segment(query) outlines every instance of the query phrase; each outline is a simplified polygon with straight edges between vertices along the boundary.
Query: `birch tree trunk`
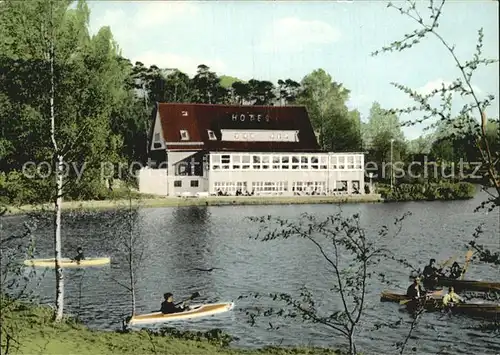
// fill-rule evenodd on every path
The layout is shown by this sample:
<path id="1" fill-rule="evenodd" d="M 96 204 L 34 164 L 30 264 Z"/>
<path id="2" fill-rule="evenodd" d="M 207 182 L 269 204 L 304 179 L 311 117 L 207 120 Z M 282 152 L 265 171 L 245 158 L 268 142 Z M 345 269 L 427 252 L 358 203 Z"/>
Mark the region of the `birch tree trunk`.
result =
<path id="1" fill-rule="evenodd" d="M 133 317 L 136 313 L 136 306 L 135 287 L 135 279 L 134 266 L 133 259 L 130 259 L 130 263 L 129 272 L 131 288 L 131 312 Z M 132 254 L 133 253 L 132 248 L 130 254 Z"/>
<path id="2" fill-rule="evenodd" d="M 62 194 L 63 179 L 62 174 L 63 155 L 57 154 L 57 159 L 55 163 L 56 172 L 55 172 L 57 191 L 57 195 L 55 201 L 55 213 L 54 234 L 55 256 L 55 265 L 56 287 L 56 308 L 55 321 L 59 321 L 63 318 L 64 302 L 64 285 L 63 270 L 61 266 L 61 216 Z M 53 141 L 55 143 L 54 133 L 52 133 Z M 52 122 L 54 122 L 54 117 L 52 114 Z M 53 103 L 51 102 L 51 107 L 53 107 Z M 52 97 L 51 101 L 53 101 Z"/>
<path id="3" fill-rule="evenodd" d="M 133 227 L 132 221 L 133 220 L 129 220 L 129 253 L 128 257 L 129 265 L 130 290 L 131 294 L 131 308 L 132 316 L 134 316 L 136 312 L 136 307 L 135 286 L 136 282 L 135 278 L 135 274 L 134 269 L 135 271 L 134 256 L 134 242 Z M 131 197 L 129 202 L 130 206 L 130 211 L 132 210 L 131 201 Z M 129 218 L 132 219 L 132 215 L 129 213 Z M 130 195 L 130 190 L 129 193 Z"/>
<path id="4" fill-rule="evenodd" d="M 51 136 L 54 152 L 53 156 L 55 172 L 54 173 L 56 185 L 55 207 L 54 214 L 54 239 L 56 290 L 56 305 L 55 322 L 62 320 L 64 307 L 64 285 L 63 270 L 61 266 L 61 214 L 63 179 L 62 171 L 63 167 L 63 157 L 59 151 L 55 135 L 55 105 L 54 98 L 55 94 L 54 73 L 54 31 L 52 1 L 50 3 L 50 41 L 49 59 L 50 65 L 50 80 L 51 84 L 50 93 L 50 109 L 51 131 Z"/>

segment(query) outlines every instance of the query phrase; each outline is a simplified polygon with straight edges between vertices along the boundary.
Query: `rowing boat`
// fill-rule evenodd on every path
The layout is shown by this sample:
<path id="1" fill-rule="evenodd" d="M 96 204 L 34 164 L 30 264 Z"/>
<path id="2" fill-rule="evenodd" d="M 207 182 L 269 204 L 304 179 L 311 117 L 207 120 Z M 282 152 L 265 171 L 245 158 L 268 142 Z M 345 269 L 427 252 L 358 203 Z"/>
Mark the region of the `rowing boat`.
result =
<path id="1" fill-rule="evenodd" d="M 455 279 L 448 277 L 442 276 L 438 277 L 437 281 L 433 283 L 432 281 L 423 280 L 424 285 L 426 284 L 429 286 L 442 286 L 446 287 L 453 286 L 456 292 L 463 291 L 489 292 L 492 291 L 500 291 L 500 283 L 498 282 L 485 281 L 473 280 L 465 280 Z M 410 275 L 409 279 L 414 279 L 416 276 Z"/>
<path id="2" fill-rule="evenodd" d="M 475 316 L 473 315 L 484 317 L 496 317 L 500 316 L 500 304 L 492 303 L 461 303 L 455 304 L 451 307 L 445 307 L 442 303 L 442 296 L 431 296 L 431 297 L 422 301 L 424 308 L 429 311 L 437 311 L 445 309 L 449 309 L 451 312 L 465 314 Z M 383 291 L 381 295 L 381 302 L 399 302 L 411 299 L 404 294 L 395 293 L 387 291 Z"/>
<path id="3" fill-rule="evenodd" d="M 181 312 L 168 314 L 164 314 L 160 312 L 148 313 L 150 314 L 136 315 L 131 317 L 128 323 L 130 326 L 134 325 L 147 324 L 162 323 L 171 321 L 184 320 L 211 316 L 232 310 L 234 306 L 234 302 L 229 302 L 227 303 L 201 304 L 188 306 L 188 310 Z"/>
<path id="4" fill-rule="evenodd" d="M 381 295 L 381 297 L 380 301 L 383 302 L 399 302 L 411 299 L 405 294 L 403 294 L 395 293 L 387 291 L 383 291 Z M 432 296 L 431 294 L 430 298 L 431 302 L 434 300 L 441 300 L 443 296 Z"/>
<path id="5" fill-rule="evenodd" d="M 483 281 L 469 280 L 459 280 L 447 277 L 438 277 L 436 285 L 441 286 L 453 286 L 456 291 L 476 291 L 483 292 L 496 291 L 500 291 L 500 283 L 498 282 Z"/>
<path id="6" fill-rule="evenodd" d="M 78 262 L 67 258 L 61 258 L 60 263 L 61 267 L 66 268 L 75 268 L 91 266 L 100 266 L 110 264 L 110 257 L 101 257 L 99 258 L 87 258 Z M 24 261 L 24 265 L 34 267 L 45 267 L 50 268 L 55 267 L 55 258 L 49 258 L 47 259 L 30 259 Z"/>

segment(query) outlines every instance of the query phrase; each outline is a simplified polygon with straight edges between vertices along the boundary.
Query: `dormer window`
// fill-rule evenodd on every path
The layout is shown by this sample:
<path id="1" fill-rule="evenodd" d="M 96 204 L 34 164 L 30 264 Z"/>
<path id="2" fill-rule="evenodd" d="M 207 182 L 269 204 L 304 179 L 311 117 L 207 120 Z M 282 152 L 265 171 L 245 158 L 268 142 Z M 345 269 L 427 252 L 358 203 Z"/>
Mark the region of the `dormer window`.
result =
<path id="1" fill-rule="evenodd" d="M 180 130 L 181 141 L 182 140 L 189 140 L 189 135 L 187 130 Z"/>
<path id="2" fill-rule="evenodd" d="M 211 140 L 215 140 L 217 139 L 214 132 L 211 130 L 207 130 L 209 139 Z"/>

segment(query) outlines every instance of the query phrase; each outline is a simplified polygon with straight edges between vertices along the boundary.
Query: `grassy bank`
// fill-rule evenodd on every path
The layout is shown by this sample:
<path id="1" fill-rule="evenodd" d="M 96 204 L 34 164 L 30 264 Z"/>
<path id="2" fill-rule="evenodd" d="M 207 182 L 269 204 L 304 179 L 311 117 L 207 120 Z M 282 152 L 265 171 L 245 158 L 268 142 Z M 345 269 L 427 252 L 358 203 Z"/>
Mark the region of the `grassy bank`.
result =
<path id="1" fill-rule="evenodd" d="M 164 335 L 153 334 L 143 331 L 125 333 L 110 331 L 93 331 L 69 319 L 57 324 L 51 322 L 52 311 L 48 308 L 18 303 L 2 309 L 2 334 L 1 338 L 2 354 L 7 353 L 8 334 L 14 336 L 9 341 L 9 354 L 48 354 L 52 355 L 67 354 L 109 355 L 122 354 L 137 354 L 146 355 L 151 354 L 188 355 L 213 355 L 217 354 L 228 355 L 269 355 L 314 354 L 333 355 L 338 353 L 330 349 L 307 348 L 266 348 L 258 350 L 240 350 L 221 346 L 217 339 L 199 337 L 192 340 L 193 336 L 182 335 Z"/>
<path id="2" fill-rule="evenodd" d="M 376 194 L 370 195 L 330 196 L 305 196 L 283 197 L 279 196 L 275 197 L 236 196 L 222 196 L 201 198 L 159 197 L 153 198 L 149 197 L 131 200 L 133 205 L 139 205 L 142 207 L 170 207 L 193 206 L 213 206 L 236 205 L 271 205 L 294 204 L 321 204 L 354 203 L 383 202 L 380 195 Z M 63 202 L 63 210 L 90 210 L 124 208 L 128 207 L 129 201 L 124 199 L 111 199 L 113 200 L 89 201 L 67 201 Z M 26 205 L 18 207 L 9 206 L 7 209 L 8 214 L 24 213 L 42 209 L 50 210 L 53 209 L 53 204 L 44 204 L 42 205 Z"/>

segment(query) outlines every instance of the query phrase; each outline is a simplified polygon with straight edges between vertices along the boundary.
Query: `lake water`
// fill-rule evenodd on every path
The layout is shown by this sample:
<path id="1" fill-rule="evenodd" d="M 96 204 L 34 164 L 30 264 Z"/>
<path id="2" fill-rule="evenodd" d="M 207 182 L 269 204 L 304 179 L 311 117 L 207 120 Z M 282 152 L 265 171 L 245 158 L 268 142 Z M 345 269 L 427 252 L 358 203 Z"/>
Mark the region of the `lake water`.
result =
<path id="1" fill-rule="evenodd" d="M 334 278 L 325 261 L 310 242 L 299 240 L 264 242 L 251 240 L 258 227 L 244 217 L 270 215 L 294 219 L 306 211 L 319 217 L 338 212 L 339 207 L 331 205 L 289 205 L 285 206 L 241 206 L 162 208 L 141 208 L 136 218 L 140 231 L 134 234 L 140 241 L 144 259 L 138 270 L 137 299 L 138 314 L 159 309 L 163 292 L 172 291 L 178 300 L 198 290 L 202 296 L 194 302 L 236 301 L 235 311 L 215 317 L 173 325 L 182 328 L 200 330 L 219 328 L 239 339 L 233 345 L 244 347 L 259 347 L 272 344 L 334 346 L 342 345 L 343 339 L 319 325 L 305 325 L 299 320 L 272 320 L 273 324 L 282 326 L 277 330 L 268 330 L 268 319 L 263 319 L 254 326 L 248 324 L 245 312 L 255 306 L 271 304 L 269 300 L 237 299 L 240 295 L 250 292 L 286 292 L 297 294 L 300 287 L 305 285 L 311 289 L 323 307 L 334 305 L 339 295 L 329 291 Z M 405 220 L 399 236 L 384 241 L 395 251 L 414 265 L 421 267 L 432 257 L 442 261 L 455 254 L 460 254 L 459 262 L 463 264 L 466 250 L 464 246 L 480 223 L 484 224 L 483 243 L 500 249 L 500 219 L 498 213 L 472 212 L 485 195 L 479 194 L 474 200 L 446 202 L 422 202 L 379 204 L 353 204 L 340 206 L 345 215 L 360 213 L 363 226 L 373 238 L 380 226 L 393 224 L 394 218 L 409 210 L 413 214 Z M 116 282 L 127 282 L 127 264 L 117 248 L 127 235 L 125 221 L 118 222 L 121 212 L 66 213 L 63 218 L 63 256 L 72 256 L 76 247 L 82 245 L 87 256 L 111 256 L 112 264 L 104 267 L 65 271 L 66 287 L 66 312 L 77 315 L 91 327 L 101 329 L 116 329 L 130 308 L 127 291 Z M 500 354 L 500 339 L 469 329 L 479 323 L 466 317 L 426 314 L 413 334 L 419 339 L 410 341 L 410 346 L 417 346 L 417 353 Z M 377 279 L 371 279 L 368 287 L 367 308 L 361 332 L 356 336 L 358 348 L 371 353 L 387 354 L 396 352 L 393 343 L 404 340 L 408 327 L 372 329 L 375 322 L 410 320 L 407 314 L 399 310 L 399 304 L 379 302 L 380 291 L 389 288 Z M 408 284 L 409 270 L 387 260 L 375 271 L 384 273 L 395 283 L 388 289 L 404 292 Z M 50 227 L 40 221 L 35 232 L 36 240 L 35 258 L 52 257 L 52 233 Z M 54 303 L 54 272 L 48 272 L 31 283 L 36 296 L 43 303 Z M 483 265 L 470 265 L 467 278 L 499 281 L 498 269 Z M 19 230 L 26 216 L 9 216 L 2 219 L 3 234 Z M 219 268 L 210 273 L 191 270 L 195 268 Z"/>

